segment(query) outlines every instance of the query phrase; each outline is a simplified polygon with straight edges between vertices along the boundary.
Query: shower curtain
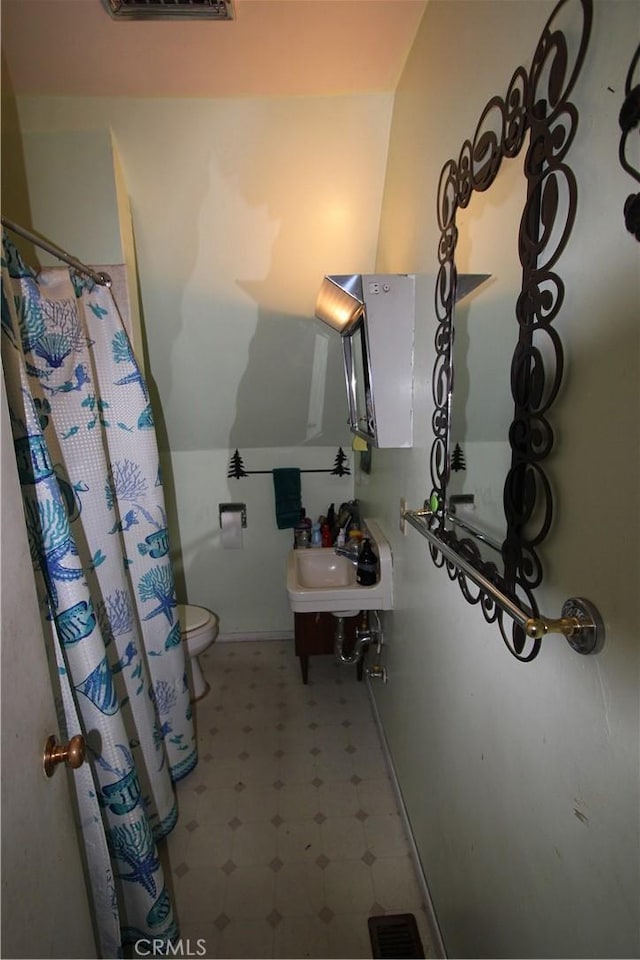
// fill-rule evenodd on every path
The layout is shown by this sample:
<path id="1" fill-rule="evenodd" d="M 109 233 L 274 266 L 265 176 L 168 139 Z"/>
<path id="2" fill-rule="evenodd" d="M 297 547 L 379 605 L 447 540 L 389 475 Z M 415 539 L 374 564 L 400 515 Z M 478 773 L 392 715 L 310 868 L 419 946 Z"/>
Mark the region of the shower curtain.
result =
<path id="1" fill-rule="evenodd" d="M 5 234 L 2 246 L 2 359 L 29 544 L 36 576 L 50 663 L 59 678 L 58 704 L 68 736 L 83 732 L 89 761 L 74 776 L 102 957 L 118 955 L 122 945 L 143 938 L 170 942 L 179 934 L 156 843 L 172 829 L 178 817 L 173 783 L 188 774 L 198 761 L 175 592 L 156 438 L 147 388 L 109 288 L 97 285 L 69 269 L 48 269 L 35 276 Z M 109 853 L 106 863 L 99 856 L 103 826 Z"/>

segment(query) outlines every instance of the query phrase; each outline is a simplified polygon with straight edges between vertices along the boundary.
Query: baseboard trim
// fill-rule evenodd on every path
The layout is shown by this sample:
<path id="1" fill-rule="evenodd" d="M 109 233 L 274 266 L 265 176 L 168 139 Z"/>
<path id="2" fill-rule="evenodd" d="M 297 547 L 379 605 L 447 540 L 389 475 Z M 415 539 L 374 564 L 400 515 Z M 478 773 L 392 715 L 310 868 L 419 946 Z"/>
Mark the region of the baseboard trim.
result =
<path id="1" fill-rule="evenodd" d="M 257 641 L 290 640 L 294 639 L 294 631 L 260 631 L 262 632 L 238 633 L 220 633 L 217 638 L 217 642 L 234 642 Z"/>
<path id="2" fill-rule="evenodd" d="M 402 793 L 393 762 L 375 698 L 372 690 L 371 679 L 367 676 L 366 680 L 373 714 L 390 778 L 400 813 L 409 843 L 410 853 L 414 866 L 418 883 L 424 899 L 426 917 L 437 957 L 447 959 L 447 953 L 424 871 L 415 840 Z"/>

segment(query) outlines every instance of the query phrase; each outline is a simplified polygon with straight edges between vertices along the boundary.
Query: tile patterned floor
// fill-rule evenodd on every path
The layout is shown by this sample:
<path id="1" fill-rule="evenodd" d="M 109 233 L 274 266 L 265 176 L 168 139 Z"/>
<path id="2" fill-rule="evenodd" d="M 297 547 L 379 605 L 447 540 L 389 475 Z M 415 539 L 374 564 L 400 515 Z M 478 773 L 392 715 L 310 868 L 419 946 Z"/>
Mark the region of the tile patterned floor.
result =
<path id="1" fill-rule="evenodd" d="M 200 660 L 211 689 L 195 706 L 200 756 L 198 767 L 178 785 L 179 821 L 163 850 L 175 899 L 183 940 L 206 941 L 206 958 L 367 958 L 371 956 L 367 916 L 406 912 L 415 913 L 427 957 L 434 956 L 419 889 L 370 706 L 366 685 L 356 681 L 355 667 L 339 665 L 329 656 L 311 657 L 308 685 L 303 685 L 292 641 L 217 643 Z"/>

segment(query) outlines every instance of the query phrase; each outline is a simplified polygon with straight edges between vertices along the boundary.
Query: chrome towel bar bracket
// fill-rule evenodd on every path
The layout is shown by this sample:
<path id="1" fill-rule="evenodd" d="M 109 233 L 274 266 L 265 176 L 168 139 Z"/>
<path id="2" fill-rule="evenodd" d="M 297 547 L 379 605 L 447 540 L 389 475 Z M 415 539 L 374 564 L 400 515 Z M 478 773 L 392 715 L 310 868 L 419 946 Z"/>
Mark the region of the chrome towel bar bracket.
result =
<path id="1" fill-rule="evenodd" d="M 407 522 L 431 543 L 443 556 L 446 560 L 472 581 L 506 613 L 517 622 L 531 640 L 538 640 L 551 633 L 559 633 L 565 637 L 573 650 L 581 654 L 598 653 L 604 645 L 605 630 L 603 621 L 597 609 L 589 600 L 580 597 L 568 599 L 563 605 L 561 618 L 556 619 L 533 614 L 530 610 L 523 609 L 514 601 L 439 538 L 429 525 L 434 513 L 425 503 L 425 508 L 420 510 L 401 509 L 402 520 Z"/>

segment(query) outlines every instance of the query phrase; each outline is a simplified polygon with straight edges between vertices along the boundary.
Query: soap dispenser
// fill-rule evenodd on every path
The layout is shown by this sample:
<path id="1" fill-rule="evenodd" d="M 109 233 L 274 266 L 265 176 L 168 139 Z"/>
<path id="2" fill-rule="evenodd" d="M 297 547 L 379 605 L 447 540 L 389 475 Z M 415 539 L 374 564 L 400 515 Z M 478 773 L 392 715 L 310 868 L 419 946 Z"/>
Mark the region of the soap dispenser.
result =
<path id="1" fill-rule="evenodd" d="M 378 577 L 378 559 L 371 546 L 369 538 L 365 538 L 362 543 L 358 558 L 356 577 L 357 583 L 363 586 L 370 586 L 376 584 Z"/>

